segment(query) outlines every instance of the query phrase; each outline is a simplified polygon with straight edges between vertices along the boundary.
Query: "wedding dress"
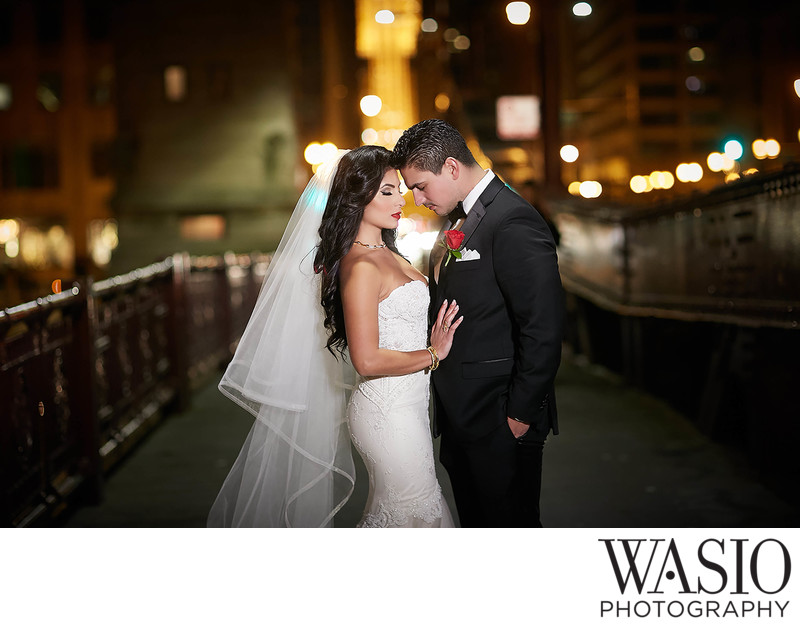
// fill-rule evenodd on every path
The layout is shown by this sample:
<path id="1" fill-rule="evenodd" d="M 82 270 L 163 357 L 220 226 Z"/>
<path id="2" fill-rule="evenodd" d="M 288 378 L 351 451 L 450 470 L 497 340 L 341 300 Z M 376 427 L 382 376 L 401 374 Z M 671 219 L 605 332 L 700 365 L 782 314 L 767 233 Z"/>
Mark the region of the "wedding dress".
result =
<path id="1" fill-rule="evenodd" d="M 322 165 L 302 193 L 270 265 L 253 312 L 234 355 L 219 384 L 219 390 L 251 414 L 256 420 L 210 511 L 207 525 L 211 527 L 328 527 L 354 491 L 355 474 L 348 425 L 353 429 L 353 441 L 365 460 L 370 474 L 370 497 L 361 526 L 452 526 L 452 520 L 435 476 L 428 418 L 429 376 L 423 372 L 402 376 L 361 379 L 354 388 L 355 371 L 348 361 L 334 358 L 324 347 L 327 339 L 320 302 L 320 280 L 313 267 L 314 252 L 319 240 L 318 230 L 342 151 L 336 158 Z M 400 287 L 379 304 L 380 347 L 413 351 L 427 347 L 428 290 L 423 282 L 416 281 Z"/>
<path id="2" fill-rule="evenodd" d="M 352 440 L 367 468 L 370 482 L 367 506 L 358 527 L 453 527 L 453 521 L 436 477 L 428 414 L 430 374 L 424 370 L 405 375 L 368 378 L 359 377 L 347 407 L 347 417 Z M 379 303 L 379 348 L 403 351 L 423 350 L 427 345 L 429 293 L 424 281 L 413 280 L 397 288 Z"/>

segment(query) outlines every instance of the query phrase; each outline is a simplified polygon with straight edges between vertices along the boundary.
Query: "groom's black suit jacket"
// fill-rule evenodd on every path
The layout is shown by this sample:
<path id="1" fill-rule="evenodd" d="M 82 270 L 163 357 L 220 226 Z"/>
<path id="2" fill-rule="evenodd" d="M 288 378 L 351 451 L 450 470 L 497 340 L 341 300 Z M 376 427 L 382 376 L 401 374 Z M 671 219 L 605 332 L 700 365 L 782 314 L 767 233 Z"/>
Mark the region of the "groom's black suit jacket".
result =
<path id="1" fill-rule="evenodd" d="M 524 438 L 543 440 L 551 430 L 558 434 L 557 413 L 553 385 L 560 361 L 564 307 L 563 291 L 558 270 L 555 244 L 546 222 L 534 208 L 495 177 L 471 209 L 461 229 L 465 234 L 462 251 L 472 250 L 480 254 L 480 259 L 456 261 L 441 265 L 438 284 L 431 269 L 431 317 L 433 321 L 444 299 L 457 301 L 464 320 L 456 331 L 450 354 L 433 373 L 435 435 L 445 430 L 455 438 L 465 441 L 476 440 L 496 428 L 510 416 L 531 423 L 531 428 Z"/>

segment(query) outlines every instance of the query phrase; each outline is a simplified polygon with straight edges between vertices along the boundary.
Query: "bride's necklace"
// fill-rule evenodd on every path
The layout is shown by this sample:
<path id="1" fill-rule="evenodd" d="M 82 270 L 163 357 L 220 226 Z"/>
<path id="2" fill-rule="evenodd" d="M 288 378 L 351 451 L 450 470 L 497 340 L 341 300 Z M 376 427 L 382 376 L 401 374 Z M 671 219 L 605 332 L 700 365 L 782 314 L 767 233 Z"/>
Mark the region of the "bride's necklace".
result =
<path id="1" fill-rule="evenodd" d="M 364 243 L 358 240 L 355 240 L 354 243 L 369 249 L 379 249 L 387 247 L 385 242 L 376 245 Z"/>

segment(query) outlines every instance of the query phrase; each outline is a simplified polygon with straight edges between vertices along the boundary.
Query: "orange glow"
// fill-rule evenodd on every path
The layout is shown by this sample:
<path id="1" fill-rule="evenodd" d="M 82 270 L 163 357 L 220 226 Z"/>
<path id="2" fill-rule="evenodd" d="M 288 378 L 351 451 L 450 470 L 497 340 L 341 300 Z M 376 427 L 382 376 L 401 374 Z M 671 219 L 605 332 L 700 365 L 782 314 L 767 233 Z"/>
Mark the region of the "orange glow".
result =
<path id="1" fill-rule="evenodd" d="M 62 289 L 62 283 L 61 279 L 57 279 L 52 282 L 51 287 L 52 291 L 54 294 L 61 293 Z"/>

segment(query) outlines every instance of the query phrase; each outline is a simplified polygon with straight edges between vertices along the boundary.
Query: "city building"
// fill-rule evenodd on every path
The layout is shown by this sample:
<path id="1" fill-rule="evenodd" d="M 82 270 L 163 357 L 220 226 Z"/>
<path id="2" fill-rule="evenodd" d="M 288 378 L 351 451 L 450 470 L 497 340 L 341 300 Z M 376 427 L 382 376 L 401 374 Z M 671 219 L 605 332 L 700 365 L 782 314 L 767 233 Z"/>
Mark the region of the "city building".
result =
<path id="1" fill-rule="evenodd" d="M 115 71 L 109 34 L 110 18 L 106 3 L 95 0 L 3 2 L 0 6 L 0 293 L 3 306 L 11 306 L 27 298 L 48 294 L 51 284 L 58 291 L 58 281 L 105 266 L 118 237 L 109 207 L 109 199 L 114 190 L 113 167 L 113 144 L 117 127 L 115 103 Z"/>
<path id="2" fill-rule="evenodd" d="M 613 0 L 591 3 L 592 13 L 580 19 L 561 20 L 562 91 L 561 136 L 563 143 L 576 146 L 581 157 L 563 167 L 564 184 L 593 180 L 603 184 L 604 197 L 626 202 L 648 202 L 709 189 L 753 172 L 778 167 L 799 155 L 800 101 L 792 86 L 800 63 L 800 47 L 795 31 L 800 18 L 797 3 L 778 2 L 760 3 L 714 0 L 674 0 L 651 2 L 644 0 Z M 752 142 L 776 140 L 781 153 L 768 155 Z M 562 3 L 562 14 L 575 3 Z M 729 160 L 710 156 L 728 154 Z"/>
<path id="3" fill-rule="evenodd" d="M 298 194 L 312 173 L 302 156 L 307 143 L 327 142 L 351 145 L 358 141 L 356 56 L 353 44 L 353 6 L 335 5 L 331 0 L 272 3 L 255 0 L 233 0 L 229 2 L 144 0 L 121 5 L 115 13 L 113 34 L 118 72 L 120 164 L 113 207 L 119 223 L 120 245 L 113 258 L 113 267 L 125 271 L 183 249 L 193 254 L 218 254 L 226 251 L 271 250 L 276 247 Z"/>

